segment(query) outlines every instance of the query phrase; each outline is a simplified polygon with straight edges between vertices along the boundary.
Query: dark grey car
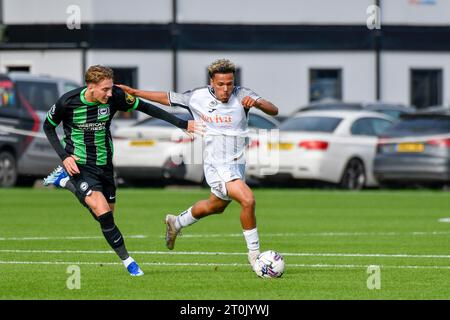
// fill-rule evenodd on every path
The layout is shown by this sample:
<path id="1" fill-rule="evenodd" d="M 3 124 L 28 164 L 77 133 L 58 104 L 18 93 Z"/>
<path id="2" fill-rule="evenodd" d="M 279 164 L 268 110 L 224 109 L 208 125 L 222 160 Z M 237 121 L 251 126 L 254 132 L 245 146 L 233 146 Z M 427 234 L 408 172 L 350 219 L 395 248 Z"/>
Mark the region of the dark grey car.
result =
<path id="1" fill-rule="evenodd" d="M 381 185 L 412 184 L 446 184 L 450 183 L 450 113 L 442 114 L 416 113 L 418 114 L 412 114 L 404 115 L 399 122 L 387 131 L 379 141 L 377 147 L 377 153 L 374 162 L 374 175 Z"/>
<path id="2" fill-rule="evenodd" d="M 327 111 L 334 110 L 354 110 L 359 111 L 364 109 L 362 104 L 358 103 L 352 103 L 344 102 L 336 100 L 328 99 L 317 101 L 311 103 L 296 110 L 293 114 L 298 112 L 311 111 L 316 111 L 323 110 Z"/>
<path id="3" fill-rule="evenodd" d="M 30 184 L 38 177 L 46 176 L 61 161 L 51 146 L 42 130 L 42 124 L 45 119 L 47 112 L 62 94 L 79 86 L 71 80 L 46 76 L 33 75 L 26 73 L 12 73 L 8 74 L 0 74 L 0 187 L 11 187 L 17 184 Z M 57 133 L 62 137 L 62 127 L 58 126 Z"/>

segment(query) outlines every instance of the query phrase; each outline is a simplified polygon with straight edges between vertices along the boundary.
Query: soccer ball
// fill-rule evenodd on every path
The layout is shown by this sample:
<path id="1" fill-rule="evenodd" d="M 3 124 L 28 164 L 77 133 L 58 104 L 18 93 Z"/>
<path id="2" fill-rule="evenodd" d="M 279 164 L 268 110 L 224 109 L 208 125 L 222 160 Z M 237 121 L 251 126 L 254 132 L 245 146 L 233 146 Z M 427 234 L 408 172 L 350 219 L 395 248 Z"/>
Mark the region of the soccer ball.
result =
<path id="1" fill-rule="evenodd" d="M 268 250 L 260 254 L 257 258 L 253 267 L 254 271 L 259 277 L 266 278 L 276 278 L 281 277 L 284 272 L 285 264 L 282 256 L 277 252 L 272 250 Z"/>

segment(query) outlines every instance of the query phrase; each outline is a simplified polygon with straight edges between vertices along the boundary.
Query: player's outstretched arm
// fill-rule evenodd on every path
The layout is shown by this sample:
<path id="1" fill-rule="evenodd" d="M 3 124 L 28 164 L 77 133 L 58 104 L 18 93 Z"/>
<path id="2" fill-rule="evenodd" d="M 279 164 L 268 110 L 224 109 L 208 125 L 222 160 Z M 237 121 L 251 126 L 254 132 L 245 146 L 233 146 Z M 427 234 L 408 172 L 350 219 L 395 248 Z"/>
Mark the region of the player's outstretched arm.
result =
<path id="1" fill-rule="evenodd" d="M 272 103 L 271 102 L 264 99 L 260 98 L 256 100 L 250 97 L 251 96 L 247 96 L 243 98 L 242 102 L 241 102 L 245 109 L 250 109 L 251 107 L 255 107 L 267 114 L 274 116 L 278 114 L 278 108 Z"/>
<path id="2" fill-rule="evenodd" d="M 126 92 L 134 96 L 135 96 L 148 100 L 162 104 L 170 107 L 170 103 L 167 92 L 157 91 L 146 91 L 133 88 L 130 87 L 125 85 L 119 84 L 120 85 L 116 85 Z"/>
<path id="3" fill-rule="evenodd" d="M 203 135 L 204 129 L 204 124 L 198 121 L 191 120 L 187 121 L 179 118 L 168 112 L 163 110 L 152 104 L 144 102 L 145 101 L 140 100 L 136 110 L 140 111 L 148 115 L 168 122 L 182 129 L 186 130 L 190 133 L 195 133 Z"/>

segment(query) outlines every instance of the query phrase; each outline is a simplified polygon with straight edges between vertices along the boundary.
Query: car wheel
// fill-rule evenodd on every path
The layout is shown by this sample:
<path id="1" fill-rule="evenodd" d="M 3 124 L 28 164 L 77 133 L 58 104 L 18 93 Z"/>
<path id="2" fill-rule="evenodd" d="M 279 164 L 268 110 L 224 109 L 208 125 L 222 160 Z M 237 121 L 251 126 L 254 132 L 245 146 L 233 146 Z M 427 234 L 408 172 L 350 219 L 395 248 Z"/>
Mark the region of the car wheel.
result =
<path id="1" fill-rule="evenodd" d="M 16 184 L 17 178 L 17 170 L 15 157 L 11 153 L 7 151 L 2 151 L 0 154 L 0 187 L 12 187 Z"/>
<path id="2" fill-rule="evenodd" d="M 347 165 L 345 169 L 341 180 L 340 185 L 343 189 L 352 190 L 360 190 L 364 188 L 366 181 L 366 175 L 364 166 L 362 162 L 358 159 L 351 159 Z"/>

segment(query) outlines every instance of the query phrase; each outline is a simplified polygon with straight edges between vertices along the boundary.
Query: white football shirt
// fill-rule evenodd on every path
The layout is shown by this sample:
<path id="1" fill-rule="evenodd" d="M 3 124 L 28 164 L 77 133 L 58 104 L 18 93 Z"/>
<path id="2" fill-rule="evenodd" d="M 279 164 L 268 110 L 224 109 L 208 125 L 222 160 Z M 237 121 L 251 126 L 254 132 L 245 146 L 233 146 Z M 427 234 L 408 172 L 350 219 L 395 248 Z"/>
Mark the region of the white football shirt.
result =
<path id="1" fill-rule="evenodd" d="M 223 103 L 217 99 L 211 87 L 207 86 L 182 93 L 169 92 L 168 97 L 172 106 L 179 106 L 188 109 L 191 113 L 196 121 L 201 121 L 206 125 L 206 129 L 204 139 L 204 162 L 212 164 L 226 164 L 236 160 L 243 158 L 248 132 L 248 124 L 247 111 L 243 106 L 241 102 L 244 97 L 249 96 L 256 100 L 262 98 L 251 90 L 247 88 L 236 86 L 233 91 L 227 103 Z"/>

